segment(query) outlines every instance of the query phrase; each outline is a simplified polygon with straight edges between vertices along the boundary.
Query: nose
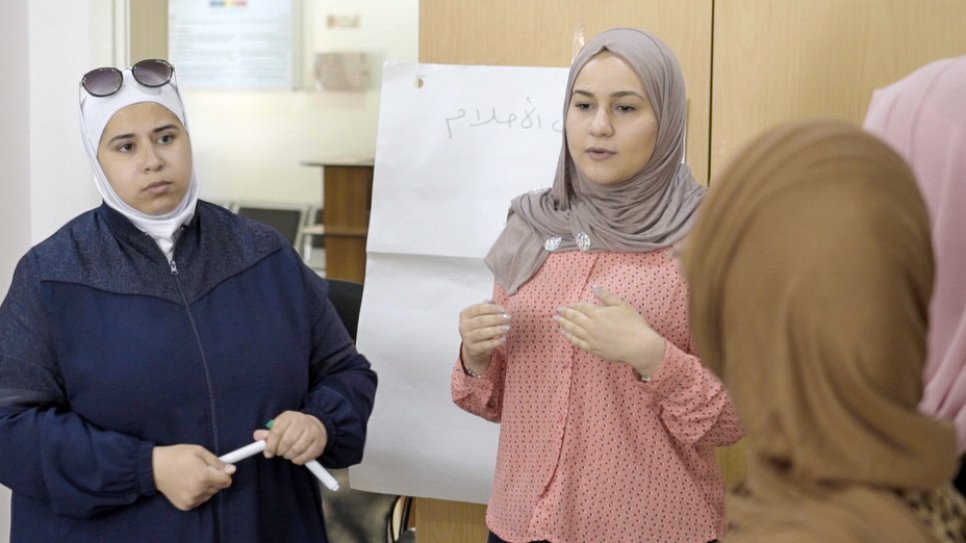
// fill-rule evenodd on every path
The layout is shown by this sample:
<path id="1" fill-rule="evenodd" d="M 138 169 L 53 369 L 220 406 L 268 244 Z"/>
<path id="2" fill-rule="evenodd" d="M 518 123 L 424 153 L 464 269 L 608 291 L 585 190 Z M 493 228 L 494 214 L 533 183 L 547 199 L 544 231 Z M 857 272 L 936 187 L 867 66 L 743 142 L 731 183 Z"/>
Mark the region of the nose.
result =
<path id="1" fill-rule="evenodd" d="M 142 167 L 144 171 L 155 171 L 161 169 L 163 166 L 163 161 L 154 146 L 150 145 L 145 145 L 141 147 L 142 151 Z"/>
<path id="2" fill-rule="evenodd" d="M 599 137 L 605 137 L 613 134 L 613 125 L 610 117 L 609 112 L 606 108 L 597 108 L 594 113 L 594 117 L 591 121 L 590 128 L 591 135 Z"/>

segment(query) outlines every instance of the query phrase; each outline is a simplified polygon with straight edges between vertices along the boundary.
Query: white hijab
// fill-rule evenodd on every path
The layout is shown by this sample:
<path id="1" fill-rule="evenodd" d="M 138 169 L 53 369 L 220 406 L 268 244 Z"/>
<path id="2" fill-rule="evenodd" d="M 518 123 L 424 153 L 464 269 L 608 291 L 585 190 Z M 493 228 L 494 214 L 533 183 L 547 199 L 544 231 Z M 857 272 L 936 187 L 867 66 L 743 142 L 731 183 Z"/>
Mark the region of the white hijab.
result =
<path id="1" fill-rule="evenodd" d="M 150 235 L 156 242 L 168 260 L 172 260 L 175 237 L 180 227 L 190 221 L 194 215 L 198 197 L 198 182 L 193 168 L 189 188 L 180 204 L 170 212 L 160 215 L 150 215 L 137 210 L 125 203 L 114 190 L 107 178 L 97 158 L 98 146 L 104 129 L 115 113 L 132 104 L 147 102 L 157 103 L 171 111 L 179 120 L 187 133 L 189 133 L 183 106 L 174 73 L 170 82 L 159 87 L 146 87 L 137 82 L 129 68 L 124 70 L 122 87 L 117 93 L 104 97 L 91 96 L 81 85 L 80 92 L 80 106 L 82 139 L 91 162 L 96 185 L 106 204 L 128 218 L 136 227 Z"/>

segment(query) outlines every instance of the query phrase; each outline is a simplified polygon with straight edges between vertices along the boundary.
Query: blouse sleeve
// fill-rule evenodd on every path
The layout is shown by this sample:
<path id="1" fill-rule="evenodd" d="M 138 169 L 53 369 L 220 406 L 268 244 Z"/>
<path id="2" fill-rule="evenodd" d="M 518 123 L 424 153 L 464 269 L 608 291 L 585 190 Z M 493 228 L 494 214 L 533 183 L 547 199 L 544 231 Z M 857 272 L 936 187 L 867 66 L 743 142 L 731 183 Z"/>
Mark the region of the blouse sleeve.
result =
<path id="1" fill-rule="evenodd" d="M 308 297 L 313 317 L 310 377 L 311 385 L 302 411 L 315 416 L 323 423 L 328 434 L 328 443 L 319 461 L 327 467 L 342 468 L 361 462 L 366 438 L 368 420 L 372 411 L 377 383 L 377 378 L 367 359 L 357 351 L 353 342 L 327 295 L 327 284 L 314 272 L 303 266 L 303 273 L 309 291 Z"/>
<path id="2" fill-rule="evenodd" d="M 454 403 L 462 409 L 492 422 L 500 422 L 502 414 L 502 401 L 503 397 L 506 359 L 506 343 L 494 350 L 487 370 L 480 377 L 473 377 L 464 370 L 461 354 L 457 358 L 451 377 L 451 392 Z M 502 287 L 495 285 L 493 296 L 494 302 L 507 307 L 508 296 Z M 462 353 L 462 344 L 459 352 Z"/>
<path id="3" fill-rule="evenodd" d="M 18 264 L 10 289 L 0 308 L 0 443 L 0 482 L 18 493 L 47 502 L 55 513 L 78 518 L 89 517 L 116 507 L 131 504 L 140 496 L 156 493 L 152 462 L 153 444 L 125 434 L 99 429 L 71 411 L 58 366 L 37 280 L 32 276 L 29 255 Z"/>
<path id="4" fill-rule="evenodd" d="M 652 387 L 660 409 L 660 416 L 666 427 L 677 440 L 695 445 L 701 443 L 716 447 L 731 445 L 741 439 L 743 431 L 730 396 L 720 381 L 695 356 L 684 351 L 669 341 L 661 367 L 651 381 L 642 385 Z"/>
<path id="5" fill-rule="evenodd" d="M 740 440 L 744 433 L 731 398 L 721 381 L 704 365 L 694 351 L 690 334 L 686 284 L 673 294 L 684 299 L 683 303 L 675 304 L 668 318 L 677 323 L 688 333 L 685 345 L 678 345 L 667 339 L 665 356 L 659 369 L 650 381 L 641 385 L 650 388 L 660 409 L 660 416 L 666 427 L 677 440 L 693 444 L 705 444 L 715 447 L 731 445 Z"/>

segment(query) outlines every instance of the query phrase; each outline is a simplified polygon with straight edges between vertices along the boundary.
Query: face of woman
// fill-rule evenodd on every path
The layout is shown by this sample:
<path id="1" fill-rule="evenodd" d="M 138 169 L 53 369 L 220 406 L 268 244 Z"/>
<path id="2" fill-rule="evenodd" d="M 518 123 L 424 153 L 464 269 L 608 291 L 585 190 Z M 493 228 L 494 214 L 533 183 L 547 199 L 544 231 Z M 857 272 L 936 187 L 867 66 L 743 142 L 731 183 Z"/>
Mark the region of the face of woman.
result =
<path id="1" fill-rule="evenodd" d="M 128 106 L 115 113 L 105 128 L 98 147 L 98 160 L 110 184 L 119 197 L 131 207 L 148 215 L 161 215 L 172 211 L 181 203 L 190 185 L 192 169 L 192 157 L 189 138 L 180 121 L 171 111 L 157 103 L 143 102 Z"/>
<path id="2" fill-rule="evenodd" d="M 586 63 L 576 78 L 566 121 L 566 133 L 568 149 L 578 170 L 589 180 L 602 185 L 613 185 L 626 181 L 643 169 L 653 154 L 658 132 L 658 123 L 643 84 L 634 71 L 623 59 L 605 50 Z"/>

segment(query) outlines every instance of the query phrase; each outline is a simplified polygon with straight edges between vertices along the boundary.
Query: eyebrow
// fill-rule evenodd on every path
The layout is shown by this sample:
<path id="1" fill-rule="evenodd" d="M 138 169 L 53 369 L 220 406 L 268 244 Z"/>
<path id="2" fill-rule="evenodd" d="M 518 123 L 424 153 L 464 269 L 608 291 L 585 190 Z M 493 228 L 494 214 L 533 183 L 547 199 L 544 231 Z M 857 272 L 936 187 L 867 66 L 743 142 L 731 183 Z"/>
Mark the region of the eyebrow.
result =
<path id="1" fill-rule="evenodd" d="M 128 133 L 126 134 L 120 134 L 113 137 L 104 145 L 109 145 L 113 144 L 117 140 L 122 140 L 136 137 L 134 133 Z M 168 124 L 156 128 L 152 130 L 152 134 L 156 134 L 162 132 L 173 129 L 176 130 L 180 130 L 179 126 L 172 124 Z"/>
<path id="2" fill-rule="evenodd" d="M 625 97 L 630 96 L 636 97 L 642 100 L 646 99 L 638 93 L 633 91 L 616 91 L 609 96 L 612 98 L 621 98 Z M 588 97 L 595 97 L 595 95 L 591 92 L 578 89 L 574 89 L 573 94 L 579 94 Z"/>

